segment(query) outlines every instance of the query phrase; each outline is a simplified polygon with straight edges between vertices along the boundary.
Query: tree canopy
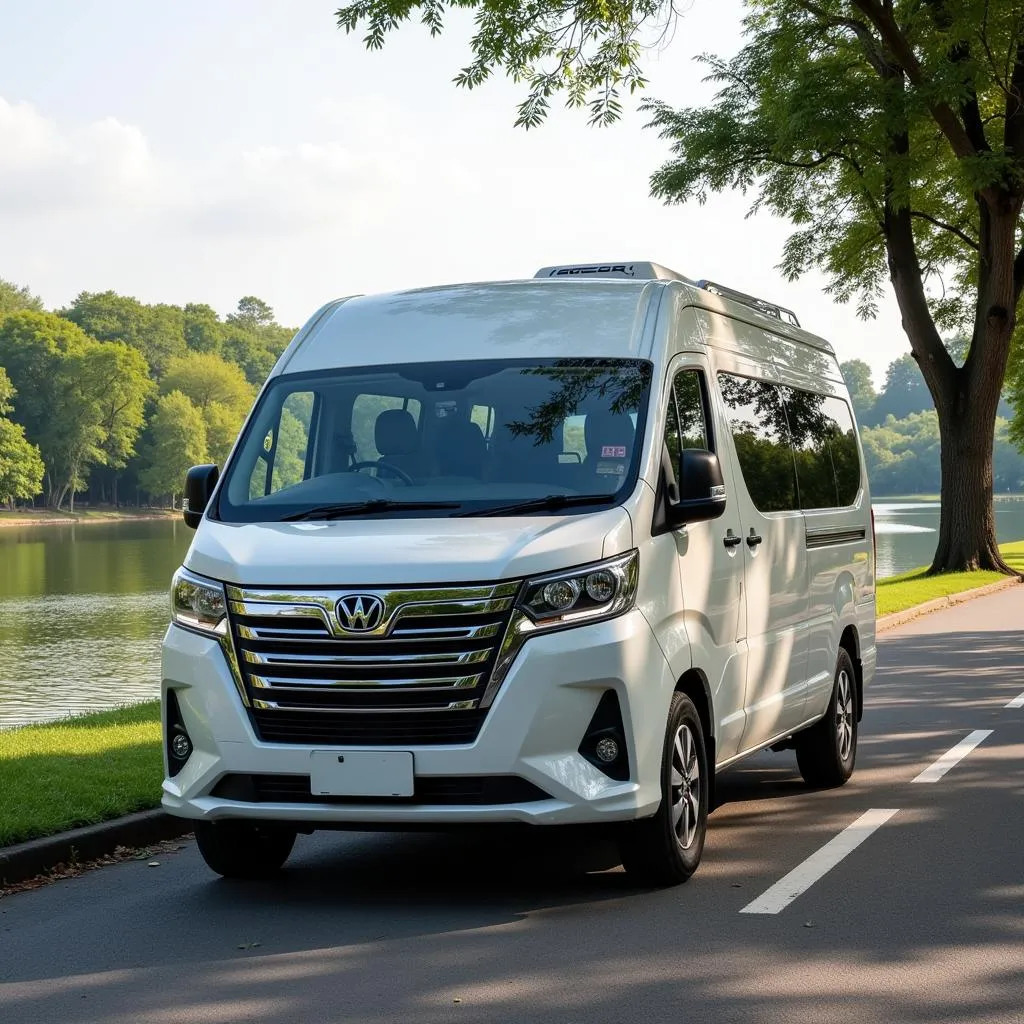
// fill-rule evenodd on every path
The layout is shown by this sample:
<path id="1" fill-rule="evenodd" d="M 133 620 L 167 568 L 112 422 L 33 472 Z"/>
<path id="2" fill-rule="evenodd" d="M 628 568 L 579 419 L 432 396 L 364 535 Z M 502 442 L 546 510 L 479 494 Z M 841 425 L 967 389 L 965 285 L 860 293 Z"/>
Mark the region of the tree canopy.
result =
<path id="1" fill-rule="evenodd" d="M 993 506 L 992 440 L 1024 282 L 1021 212 L 1024 207 L 1024 25 L 1019 0 L 747 0 L 743 47 L 731 57 L 702 57 L 718 93 L 713 102 L 679 109 L 659 99 L 645 104 L 653 126 L 670 147 L 672 157 L 651 178 L 652 193 L 670 203 L 703 202 L 710 193 L 733 189 L 752 194 L 752 206 L 786 218 L 794 225 L 779 266 L 789 279 L 820 269 L 834 299 L 855 302 L 862 317 L 873 317 L 887 278 L 895 293 L 910 346 L 938 412 L 944 499 L 933 571 L 985 567 L 1010 571 L 997 551 Z M 598 89 L 594 120 L 615 119 L 619 86 L 642 87 L 642 44 L 653 25 L 671 26 L 677 10 L 672 3 L 605 4 L 536 2 L 525 7 L 474 0 L 359 0 L 336 12 L 339 25 L 349 31 L 366 24 L 365 44 L 374 49 L 415 12 L 436 35 L 448 8 L 473 9 L 478 29 L 471 42 L 472 61 L 455 81 L 472 88 L 500 68 L 528 85 L 518 121 L 529 128 L 544 119 L 551 95 L 563 90 L 570 105 Z M 940 340 L 942 330 L 962 332 L 969 340 L 959 365 Z"/>

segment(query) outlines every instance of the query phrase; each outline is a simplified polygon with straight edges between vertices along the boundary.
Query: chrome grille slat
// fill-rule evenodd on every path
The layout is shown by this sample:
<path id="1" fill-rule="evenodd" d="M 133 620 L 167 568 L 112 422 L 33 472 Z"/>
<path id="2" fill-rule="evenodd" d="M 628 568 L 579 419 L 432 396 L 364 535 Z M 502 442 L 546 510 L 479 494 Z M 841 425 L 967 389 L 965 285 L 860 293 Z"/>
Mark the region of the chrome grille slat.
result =
<path id="1" fill-rule="evenodd" d="M 479 706 L 518 594 L 519 582 L 489 585 L 383 588 L 268 589 L 227 587 L 228 611 L 238 661 L 258 734 L 274 742 L 308 742 L 311 736 L 362 737 L 362 742 L 390 745 L 413 742 L 413 737 L 430 735 L 430 742 L 470 742 L 482 722 Z M 367 629 L 346 629 L 339 618 L 338 605 L 343 598 L 375 598 L 384 615 Z M 426 714 L 422 728 L 416 725 L 417 716 Z M 343 610 L 346 623 L 350 614 L 351 602 Z M 441 711 L 455 718 L 434 718 Z M 473 713 L 459 725 L 462 712 Z M 314 726 L 323 714 L 324 726 Z"/>
<path id="2" fill-rule="evenodd" d="M 265 675 L 257 675 L 250 672 L 249 677 L 252 686 L 257 689 L 280 687 L 291 691 L 318 692 L 339 688 L 351 691 L 379 692 L 383 688 L 400 687 L 431 691 L 472 688 L 478 685 L 481 679 L 481 674 L 465 676 L 452 676 L 426 679 L 420 678 L 406 678 L 382 680 L 365 679 L 341 680 L 322 680 L 314 681 L 307 679 L 297 680 L 293 678 Z"/>
<path id="3" fill-rule="evenodd" d="M 262 653 L 245 649 L 242 655 L 247 664 L 266 666 L 286 666 L 290 668 L 328 668 L 332 666 L 356 666 L 364 670 L 406 664 L 424 664 L 450 666 L 476 663 L 488 660 L 489 654 L 487 649 L 456 652 L 429 652 L 418 654 L 397 654 L 390 657 L 379 655 L 366 656 L 362 655 L 302 653 L 298 654 L 274 651 Z"/>

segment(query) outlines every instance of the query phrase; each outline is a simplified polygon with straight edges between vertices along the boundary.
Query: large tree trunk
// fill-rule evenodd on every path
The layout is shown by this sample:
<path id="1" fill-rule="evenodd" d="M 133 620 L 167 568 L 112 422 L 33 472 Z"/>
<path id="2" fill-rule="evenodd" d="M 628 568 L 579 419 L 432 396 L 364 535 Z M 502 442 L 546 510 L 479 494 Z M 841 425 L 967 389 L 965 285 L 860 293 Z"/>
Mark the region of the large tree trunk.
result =
<path id="1" fill-rule="evenodd" d="M 1011 573 L 998 548 L 993 500 L 993 442 L 995 413 L 968 403 L 965 408 L 951 411 L 940 417 L 941 469 L 941 510 L 938 542 L 930 572 L 969 571 L 982 569 Z"/>

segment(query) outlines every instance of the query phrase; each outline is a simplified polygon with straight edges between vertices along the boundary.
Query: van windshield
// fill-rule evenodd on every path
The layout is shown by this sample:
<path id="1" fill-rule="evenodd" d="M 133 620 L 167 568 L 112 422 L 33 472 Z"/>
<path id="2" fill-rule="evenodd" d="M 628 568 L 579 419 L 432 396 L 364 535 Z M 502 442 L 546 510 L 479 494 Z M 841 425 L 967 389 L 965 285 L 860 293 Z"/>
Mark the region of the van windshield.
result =
<path id="1" fill-rule="evenodd" d="M 229 462 L 213 516 L 228 522 L 266 522 L 307 518 L 373 518 L 408 515 L 532 514 L 585 512 L 618 504 L 636 485 L 652 369 L 646 360 L 576 359 L 529 360 L 486 360 L 357 367 L 276 377 L 264 391 Z"/>

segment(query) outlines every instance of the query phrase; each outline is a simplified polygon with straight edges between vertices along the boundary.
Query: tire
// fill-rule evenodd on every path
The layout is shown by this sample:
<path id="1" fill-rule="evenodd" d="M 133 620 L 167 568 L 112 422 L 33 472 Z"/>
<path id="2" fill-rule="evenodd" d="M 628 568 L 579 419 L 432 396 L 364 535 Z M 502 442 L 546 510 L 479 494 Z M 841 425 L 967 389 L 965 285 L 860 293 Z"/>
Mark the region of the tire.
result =
<path id="1" fill-rule="evenodd" d="M 287 828 L 241 821 L 199 822 L 194 831 L 199 850 L 206 864 L 215 872 L 227 878 L 253 880 L 270 878 L 280 870 L 291 852 L 297 833 Z"/>
<path id="2" fill-rule="evenodd" d="M 826 714 L 816 724 L 794 737 L 798 767 L 806 783 L 814 788 L 833 788 L 843 785 L 852 775 L 856 759 L 858 727 L 856 708 L 856 675 L 852 661 L 847 651 L 840 649 L 833 688 Z"/>
<path id="3" fill-rule="evenodd" d="M 623 865 L 628 875 L 641 885 L 659 887 L 681 884 L 689 879 L 697 868 L 701 858 L 705 839 L 711 781 L 702 724 L 693 702 L 685 694 L 675 693 L 670 706 L 663 750 L 661 780 L 662 799 L 655 816 L 624 825 L 619 835 L 619 849 Z"/>

